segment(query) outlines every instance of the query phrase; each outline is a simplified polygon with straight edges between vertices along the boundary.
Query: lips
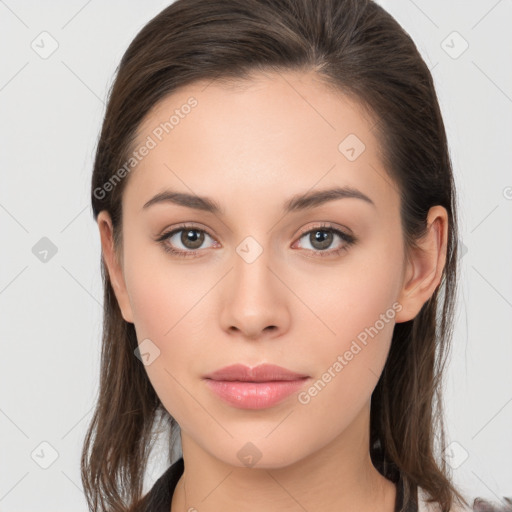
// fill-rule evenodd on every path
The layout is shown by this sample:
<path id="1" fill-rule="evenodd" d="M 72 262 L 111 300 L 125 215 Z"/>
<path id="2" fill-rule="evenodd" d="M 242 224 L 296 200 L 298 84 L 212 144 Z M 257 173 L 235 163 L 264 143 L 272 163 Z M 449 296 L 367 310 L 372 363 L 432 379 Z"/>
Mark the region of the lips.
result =
<path id="1" fill-rule="evenodd" d="M 298 373 L 276 365 L 270 364 L 262 364 L 253 368 L 240 364 L 236 364 L 222 368 L 207 375 L 203 378 L 219 381 L 261 382 L 284 381 L 291 381 L 303 379 L 308 377 L 308 375 Z"/>
<path id="2" fill-rule="evenodd" d="M 277 405 L 290 395 L 304 387 L 310 376 L 295 372 L 279 366 L 268 364 L 263 364 L 251 369 L 245 365 L 237 364 L 222 368 L 204 377 L 204 381 L 210 390 L 225 403 L 240 409 L 266 409 Z"/>

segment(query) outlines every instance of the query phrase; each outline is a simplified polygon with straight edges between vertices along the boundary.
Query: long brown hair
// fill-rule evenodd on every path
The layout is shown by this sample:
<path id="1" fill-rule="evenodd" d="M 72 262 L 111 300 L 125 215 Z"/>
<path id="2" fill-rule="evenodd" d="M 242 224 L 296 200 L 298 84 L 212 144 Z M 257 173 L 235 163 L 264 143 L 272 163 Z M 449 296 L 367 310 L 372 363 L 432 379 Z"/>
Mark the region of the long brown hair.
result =
<path id="1" fill-rule="evenodd" d="M 96 153 L 92 178 L 91 200 L 95 220 L 99 212 L 106 209 L 112 218 L 116 251 L 121 249 L 122 194 L 129 176 L 118 172 L 130 158 L 138 126 L 152 107 L 179 87 L 201 80 L 239 80 L 259 71 L 314 70 L 325 83 L 357 100 L 377 121 L 375 128 L 386 170 L 400 192 L 402 228 L 407 249 L 426 232 L 427 214 L 431 206 L 440 205 L 447 209 L 449 225 L 446 261 L 441 283 L 413 320 L 395 325 L 389 357 L 371 399 L 370 453 L 376 466 L 399 469 L 405 484 L 404 501 L 414 501 L 419 485 L 447 512 L 456 500 L 468 504 L 452 483 L 449 470 L 441 453 L 445 445 L 442 394 L 442 380 L 450 346 L 457 281 L 457 252 L 458 230 L 454 183 L 445 130 L 431 74 L 408 33 L 381 7 L 369 0 L 177 0 L 146 24 L 131 43 L 121 60 L 110 94 Z M 101 264 L 104 287 L 104 317 L 100 385 L 98 402 L 84 442 L 81 471 L 85 493 L 91 510 L 127 511 L 140 501 L 155 423 L 162 417 L 169 434 L 175 434 L 177 423 L 162 406 L 140 361 L 134 355 L 137 343 L 134 326 L 123 319 L 102 258 Z"/>

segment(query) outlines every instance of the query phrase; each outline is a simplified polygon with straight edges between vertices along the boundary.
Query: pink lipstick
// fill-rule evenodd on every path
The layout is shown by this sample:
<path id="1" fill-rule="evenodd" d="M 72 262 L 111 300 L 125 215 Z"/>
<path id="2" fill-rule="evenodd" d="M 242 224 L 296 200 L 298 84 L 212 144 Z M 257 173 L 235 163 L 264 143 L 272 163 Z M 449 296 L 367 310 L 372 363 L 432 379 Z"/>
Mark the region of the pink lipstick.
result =
<path id="1" fill-rule="evenodd" d="M 233 406 L 245 409 L 262 409 L 274 406 L 296 391 L 303 387 L 309 376 L 291 371 L 279 366 L 268 364 L 262 364 L 253 368 L 239 364 L 222 368 L 205 376 L 204 379 L 209 388 L 221 399 Z"/>

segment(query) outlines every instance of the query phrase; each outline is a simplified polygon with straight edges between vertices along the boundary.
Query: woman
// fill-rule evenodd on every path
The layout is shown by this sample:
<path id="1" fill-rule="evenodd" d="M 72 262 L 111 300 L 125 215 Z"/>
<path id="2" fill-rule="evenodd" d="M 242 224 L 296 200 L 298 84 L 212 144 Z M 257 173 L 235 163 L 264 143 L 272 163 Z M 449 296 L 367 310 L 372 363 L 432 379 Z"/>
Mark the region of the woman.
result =
<path id="1" fill-rule="evenodd" d="M 336 510 L 469 510 L 468 502 L 452 483 L 444 453 L 443 412 L 441 398 L 442 372 L 450 343 L 457 278 L 457 220 L 454 183 L 443 122 L 430 73 L 411 39 L 388 13 L 370 0 L 177 0 L 142 28 L 122 58 L 110 96 L 97 150 L 92 181 L 92 207 L 101 234 L 105 308 L 100 395 L 85 443 L 82 460 L 82 479 L 91 510 L 125 511 Z M 143 492 L 146 465 L 157 432 L 170 440 L 169 468 L 147 493 Z"/>

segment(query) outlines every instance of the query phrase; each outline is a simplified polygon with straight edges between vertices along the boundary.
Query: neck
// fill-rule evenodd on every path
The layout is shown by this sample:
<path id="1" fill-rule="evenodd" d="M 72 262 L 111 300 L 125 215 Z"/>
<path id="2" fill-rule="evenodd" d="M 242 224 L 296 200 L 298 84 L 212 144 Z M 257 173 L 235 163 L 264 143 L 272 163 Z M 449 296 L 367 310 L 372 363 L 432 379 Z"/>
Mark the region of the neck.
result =
<path id="1" fill-rule="evenodd" d="M 305 457 L 283 466 L 270 468 L 258 467 L 241 467 L 228 464 L 204 450 L 182 431 L 182 445 L 185 468 L 173 495 L 171 512 L 198 511 L 202 512 L 233 511 L 299 512 L 318 510 L 325 512 L 353 511 L 366 512 L 394 512 L 396 496 L 395 484 L 381 475 L 371 462 L 369 451 L 369 415 L 363 414 L 352 426 L 325 446 Z"/>

